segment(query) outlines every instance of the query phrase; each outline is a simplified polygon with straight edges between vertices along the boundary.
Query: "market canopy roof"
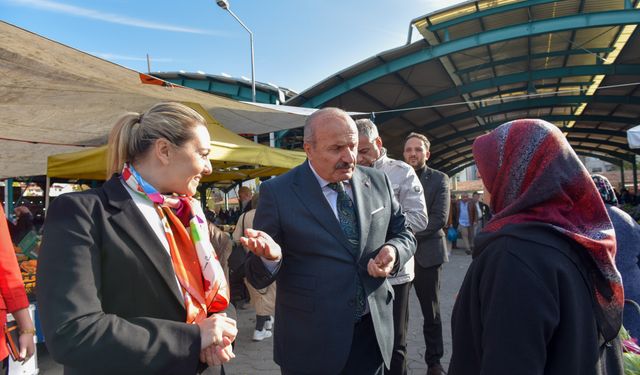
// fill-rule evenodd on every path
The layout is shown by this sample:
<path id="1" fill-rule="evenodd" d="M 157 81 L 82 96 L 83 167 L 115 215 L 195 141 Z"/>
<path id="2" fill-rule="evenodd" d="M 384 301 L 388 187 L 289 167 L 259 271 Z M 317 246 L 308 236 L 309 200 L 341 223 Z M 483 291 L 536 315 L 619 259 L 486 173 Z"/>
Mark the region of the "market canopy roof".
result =
<path id="1" fill-rule="evenodd" d="M 205 117 L 211 138 L 211 150 L 209 155 L 214 171 L 211 175 L 203 177 L 202 181 L 230 184 L 234 181 L 278 175 L 302 163 L 306 157 L 303 152 L 291 151 L 272 148 L 250 141 L 222 127 L 199 105 L 191 103 L 185 103 L 199 112 Z M 103 180 L 107 178 L 106 171 L 107 161 L 106 157 L 107 153 L 106 146 L 70 153 L 52 155 L 48 157 L 47 176 L 54 178 Z"/>
<path id="2" fill-rule="evenodd" d="M 105 144 L 109 130 L 120 115 L 126 111 L 142 112 L 159 101 L 172 101 L 197 103 L 218 122 L 234 132 L 259 134 L 303 125 L 305 116 L 252 105 L 170 84 L 98 58 L 42 37 L 4 22 L 0 22 L 0 89 L 0 178 L 19 176 L 41 175 L 46 173 L 47 156 L 57 154 L 82 150 L 86 147 L 95 147 Z M 269 158 L 261 157 L 253 161 L 262 161 L 261 166 Z"/>
<path id="3" fill-rule="evenodd" d="M 626 130 L 638 123 L 640 107 L 640 33 L 636 27 L 640 20 L 639 0 L 482 0 L 467 2 L 417 18 L 411 22 L 424 38 L 414 43 L 381 53 L 344 70 L 292 98 L 285 104 L 315 108 L 335 106 L 351 111 L 373 112 L 383 140 L 391 156 L 400 157 L 404 139 L 411 131 L 425 134 L 432 141 L 430 166 L 452 174 L 472 164 L 471 145 L 476 137 L 510 120 L 521 118 L 541 118 L 560 126 L 577 153 L 616 163 L 633 160 L 637 150 L 630 150 L 626 140 Z"/>

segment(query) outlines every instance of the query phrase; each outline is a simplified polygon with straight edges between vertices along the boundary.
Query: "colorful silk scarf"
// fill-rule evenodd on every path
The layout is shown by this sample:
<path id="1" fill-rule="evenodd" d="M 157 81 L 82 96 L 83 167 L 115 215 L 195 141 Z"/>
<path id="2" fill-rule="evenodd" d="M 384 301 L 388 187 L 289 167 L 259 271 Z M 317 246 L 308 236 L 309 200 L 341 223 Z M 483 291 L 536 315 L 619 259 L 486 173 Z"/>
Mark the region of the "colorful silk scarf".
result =
<path id="1" fill-rule="evenodd" d="M 491 207 L 494 215 L 482 232 L 496 232 L 508 224 L 534 222 L 550 224 L 554 229 L 569 237 L 587 251 L 595 266 L 591 276 L 595 299 L 600 308 L 596 313 L 601 331 L 605 337 L 612 338 L 618 333 L 623 305 L 623 292 L 620 275 L 615 267 L 616 242 L 613 227 L 601 198 L 591 178 L 560 130 L 555 126 L 544 121 L 527 119 L 505 123 L 486 135 L 478 137 L 473 144 L 473 154 L 483 181 L 491 196 Z"/>
<path id="2" fill-rule="evenodd" d="M 617 197 L 613 188 L 609 180 L 604 176 L 595 174 L 591 176 L 595 184 L 597 189 L 605 204 L 613 205 L 617 205 L 618 203 Z"/>
<path id="3" fill-rule="evenodd" d="M 183 292 L 185 305 L 187 313 L 186 323 L 196 323 L 206 318 L 208 314 L 224 310 L 229 304 L 229 289 L 221 266 L 210 243 L 207 225 L 204 214 L 197 200 L 186 196 L 164 196 L 148 183 L 137 173 L 132 165 L 126 163 L 121 175 L 122 180 L 139 195 L 152 202 L 162 222 L 164 231 L 170 248 L 171 258 L 175 272 Z M 175 215 L 172 209 L 176 209 Z"/>

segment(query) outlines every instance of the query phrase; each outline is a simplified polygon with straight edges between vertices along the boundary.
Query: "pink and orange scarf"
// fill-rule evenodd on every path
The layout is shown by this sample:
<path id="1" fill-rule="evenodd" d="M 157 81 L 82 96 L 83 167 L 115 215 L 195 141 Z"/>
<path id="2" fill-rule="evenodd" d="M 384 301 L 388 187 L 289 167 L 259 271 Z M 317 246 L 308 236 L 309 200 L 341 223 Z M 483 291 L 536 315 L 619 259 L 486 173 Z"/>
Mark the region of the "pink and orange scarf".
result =
<path id="1" fill-rule="evenodd" d="M 208 314 L 224 310 L 229 304 L 229 289 L 221 266 L 210 243 L 207 224 L 204 214 L 198 202 L 194 198 L 185 196 L 164 196 L 142 178 L 129 163 L 126 163 L 121 175 L 122 180 L 139 195 L 152 202 L 162 222 L 164 230 L 170 249 L 171 258 L 175 272 L 183 292 L 185 305 L 187 313 L 186 323 L 196 323 L 206 318 Z M 175 214 L 172 209 L 176 210 Z"/>

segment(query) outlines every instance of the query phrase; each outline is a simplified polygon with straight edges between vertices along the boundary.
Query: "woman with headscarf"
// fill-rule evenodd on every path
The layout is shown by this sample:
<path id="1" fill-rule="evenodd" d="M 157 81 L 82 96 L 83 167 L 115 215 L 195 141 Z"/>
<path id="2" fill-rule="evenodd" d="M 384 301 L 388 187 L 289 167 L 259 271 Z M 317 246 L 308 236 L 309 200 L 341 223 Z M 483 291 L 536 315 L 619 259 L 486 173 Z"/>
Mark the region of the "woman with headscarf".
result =
<path id="1" fill-rule="evenodd" d="M 615 259 L 617 268 L 621 275 L 623 283 L 625 299 L 631 300 L 640 304 L 640 225 L 632 219 L 630 215 L 617 207 L 618 202 L 612 186 L 608 179 L 604 176 L 595 174 L 591 176 L 604 202 L 615 231 L 617 248 Z M 624 309 L 623 318 L 623 324 L 630 333 L 632 337 L 640 337 L 640 312 L 636 310 L 632 305 L 627 304 Z"/>
<path id="2" fill-rule="evenodd" d="M 557 126 L 538 120 L 517 120 L 502 125 L 488 134 L 477 138 L 473 146 L 473 154 L 486 189 L 490 192 L 493 217 L 476 238 L 472 263 L 469 267 L 453 310 L 452 321 L 453 352 L 448 375 L 485 374 L 497 375 L 530 374 L 561 375 L 622 374 L 620 341 L 616 339 L 620 328 L 624 296 L 620 276 L 614 265 L 615 236 L 605 208 L 589 175 Z"/>
<path id="3" fill-rule="evenodd" d="M 178 103 L 158 103 L 144 113 L 126 113 L 115 123 L 109 138 L 109 167 L 113 175 L 102 187 L 83 192 L 62 195 L 54 200 L 47 215 L 37 274 L 39 310 L 47 347 L 55 360 L 65 365 L 65 374 L 194 374 L 203 368 L 201 364 L 218 365 L 233 358 L 231 344 L 237 333 L 235 322 L 222 312 L 228 306 L 229 296 L 226 279 L 209 240 L 206 220 L 198 201 L 193 198 L 202 177 L 213 172 L 209 159 L 210 141 L 205 119 L 193 109 Z"/>

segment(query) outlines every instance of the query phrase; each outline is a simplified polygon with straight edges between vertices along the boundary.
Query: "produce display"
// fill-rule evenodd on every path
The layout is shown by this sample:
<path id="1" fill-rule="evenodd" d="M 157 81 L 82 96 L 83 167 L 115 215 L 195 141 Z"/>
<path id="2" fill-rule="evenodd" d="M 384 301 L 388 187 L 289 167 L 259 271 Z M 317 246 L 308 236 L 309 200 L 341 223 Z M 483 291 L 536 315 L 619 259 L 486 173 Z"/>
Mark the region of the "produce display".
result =
<path id="1" fill-rule="evenodd" d="M 22 277 L 25 288 L 27 295 L 31 296 L 35 295 L 37 260 L 34 258 L 37 258 L 37 250 L 33 252 L 33 250 L 28 253 L 29 255 L 24 254 L 22 248 L 18 246 L 14 246 L 14 250 L 19 264 Z M 39 248 L 39 242 L 38 245 Z"/>

